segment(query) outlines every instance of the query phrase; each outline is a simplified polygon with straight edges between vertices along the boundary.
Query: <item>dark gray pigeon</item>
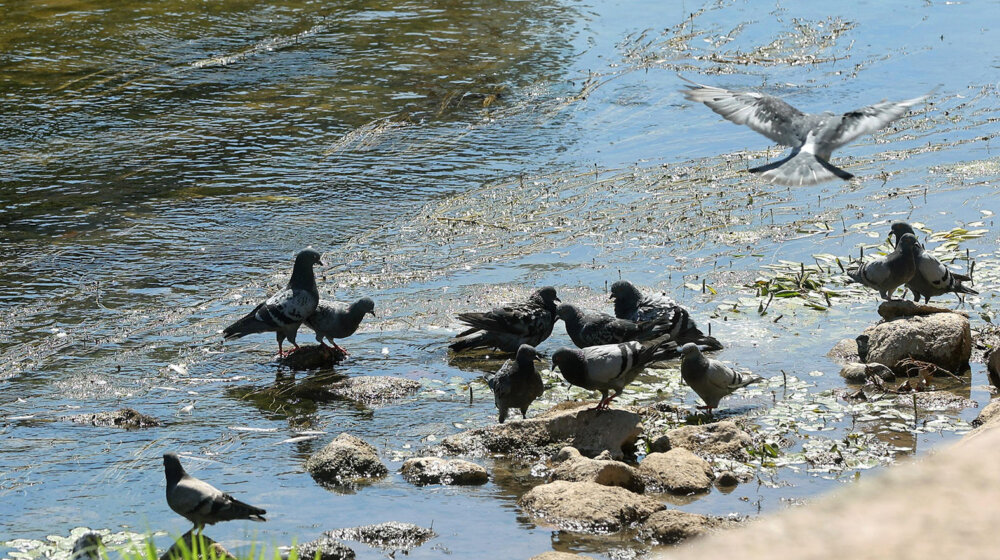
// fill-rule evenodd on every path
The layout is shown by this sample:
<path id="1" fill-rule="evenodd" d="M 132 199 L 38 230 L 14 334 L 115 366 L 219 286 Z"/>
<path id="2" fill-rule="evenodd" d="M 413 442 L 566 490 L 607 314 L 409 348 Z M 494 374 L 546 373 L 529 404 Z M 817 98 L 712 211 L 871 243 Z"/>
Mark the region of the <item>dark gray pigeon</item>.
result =
<path id="1" fill-rule="evenodd" d="M 328 338 L 336 351 L 348 355 L 347 351 L 335 343 L 335 338 L 347 338 L 355 333 L 366 314 L 370 314 L 374 317 L 374 302 L 370 298 L 364 297 L 355 302 L 350 304 L 342 302 L 320 301 L 313 314 L 308 317 L 305 322 L 316 334 L 316 340 L 325 348 L 324 338 Z"/>
<path id="2" fill-rule="evenodd" d="M 697 408 L 706 409 L 709 413 L 718 406 L 720 400 L 738 389 L 762 380 L 762 378 L 748 373 L 737 372 L 719 361 L 705 357 L 698 346 L 692 343 L 688 343 L 681 347 L 682 360 L 681 365 L 681 375 L 686 384 L 705 402 L 705 406 Z"/>
<path id="3" fill-rule="evenodd" d="M 829 163 L 832 152 L 859 137 L 877 131 L 905 114 L 911 107 L 924 100 L 925 96 L 898 102 L 885 101 L 839 115 L 829 112 L 818 114 L 803 113 L 777 97 L 754 92 L 736 92 L 692 82 L 682 77 L 691 84 L 682 93 L 689 100 L 703 103 L 719 115 L 736 124 L 744 124 L 773 141 L 792 148 L 792 154 L 783 160 L 749 170 L 777 184 L 791 186 L 807 186 L 838 178 L 849 181 L 854 175 Z"/>
<path id="4" fill-rule="evenodd" d="M 916 272 L 906 285 L 914 295 L 914 300 L 918 301 L 922 296 L 927 304 L 931 297 L 943 295 L 951 292 L 978 295 L 978 292 L 962 284 L 962 281 L 971 281 L 971 277 L 951 272 L 947 267 L 931 254 L 918 242 L 915 249 Z M 905 222 L 898 222 L 891 225 L 890 235 L 895 236 L 897 247 L 902 236 L 909 234 L 916 236 L 913 228 Z"/>
<path id="5" fill-rule="evenodd" d="M 644 294 L 630 282 L 620 279 L 611 285 L 609 297 L 614 301 L 615 317 L 637 322 L 656 321 L 665 324 L 660 328 L 667 330 L 678 345 L 688 342 L 693 342 L 711 350 L 722 350 L 722 344 L 713 337 L 705 334 L 697 327 L 689 312 L 665 294 Z"/>
<path id="6" fill-rule="evenodd" d="M 570 304 L 560 304 L 557 309 L 558 316 L 564 321 L 567 333 L 575 344 L 581 348 L 609 344 L 614 344 L 634 340 L 642 341 L 649 340 L 662 335 L 668 330 L 670 325 L 661 319 L 656 319 L 639 323 L 625 319 L 619 319 L 606 313 L 582 310 Z"/>
<path id="7" fill-rule="evenodd" d="M 523 303 L 509 305 L 481 313 L 475 312 L 458 314 L 458 319 L 471 327 L 455 336 L 456 340 L 448 346 L 455 351 L 478 348 L 495 348 L 514 354 L 523 343 L 536 347 L 550 336 L 554 324 L 557 319 L 555 302 L 559 301 L 554 287 L 547 286 L 537 290 Z"/>
<path id="8" fill-rule="evenodd" d="M 533 401 L 540 397 L 544 391 L 544 386 L 541 377 L 535 368 L 534 361 L 540 356 L 535 348 L 524 343 L 518 349 L 514 359 L 508 359 L 496 373 L 484 376 L 494 396 L 496 406 L 499 411 L 498 422 L 503 423 L 507 417 L 509 408 L 518 409 L 522 412 L 522 417 L 526 418 L 527 410 Z"/>
<path id="9" fill-rule="evenodd" d="M 894 250 L 884 257 L 863 263 L 856 269 L 847 270 L 848 276 L 854 281 L 879 291 L 881 297 L 886 300 L 891 300 L 893 294 L 898 287 L 910 281 L 916 273 L 916 251 L 918 242 L 914 234 L 904 234 Z"/>
<path id="10" fill-rule="evenodd" d="M 247 519 L 254 521 L 264 521 L 265 510 L 246 504 L 219 490 L 209 484 L 187 474 L 183 468 L 177 455 L 171 451 L 163 455 L 163 460 L 166 478 L 166 495 L 168 506 L 174 511 L 193 523 L 197 532 L 201 533 L 205 525 L 211 525 L 223 521 Z"/>
<path id="11" fill-rule="evenodd" d="M 315 264 L 322 264 L 319 253 L 309 248 L 297 254 L 290 279 L 286 287 L 259 305 L 247 315 L 223 330 L 224 339 L 228 340 L 242 337 L 251 334 L 265 332 L 275 332 L 279 348 L 279 355 L 286 356 L 282 348 L 283 342 L 286 338 L 298 349 L 295 339 L 299 327 L 315 310 L 319 301 L 319 295 L 313 270 Z"/>
<path id="12" fill-rule="evenodd" d="M 558 349 L 552 356 L 552 369 L 558 368 L 565 380 L 571 384 L 590 390 L 600 391 L 603 397 L 595 409 L 608 409 L 611 400 L 620 395 L 624 387 L 631 383 L 648 364 L 675 356 L 677 349 L 676 344 L 667 333 L 658 338 L 641 343 L 637 341 L 586 347 L 581 349 L 565 347 Z M 612 388 L 616 393 L 608 396 Z"/>

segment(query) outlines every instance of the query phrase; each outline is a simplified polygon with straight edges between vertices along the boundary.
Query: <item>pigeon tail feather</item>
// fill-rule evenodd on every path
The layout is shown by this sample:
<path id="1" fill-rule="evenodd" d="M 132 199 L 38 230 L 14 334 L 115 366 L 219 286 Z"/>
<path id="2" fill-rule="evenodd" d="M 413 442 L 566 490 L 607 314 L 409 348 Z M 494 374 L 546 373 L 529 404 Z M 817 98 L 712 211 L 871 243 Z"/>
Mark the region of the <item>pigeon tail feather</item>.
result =
<path id="1" fill-rule="evenodd" d="M 225 340 L 239 338 L 251 334 L 266 332 L 273 330 L 272 326 L 256 318 L 256 313 L 266 304 L 262 303 L 255 308 L 248 314 L 224 329 L 223 334 Z"/>
<path id="2" fill-rule="evenodd" d="M 847 180 L 853 179 L 854 175 L 831 164 L 817 155 L 804 151 L 796 150 L 789 157 L 767 165 L 750 168 L 750 173 L 756 173 L 776 184 L 787 186 L 810 186 L 836 178 Z"/>
<path id="3" fill-rule="evenodd" d="M 460 351 L 468 349 L 480 348 L 487 346 L 484 340 L 485 333 L 479 333 L 479 335 L 469 333 L 472 335 L 459 338 L 450 344 L 449 343 L 449 348 L 455 351 Z"/>

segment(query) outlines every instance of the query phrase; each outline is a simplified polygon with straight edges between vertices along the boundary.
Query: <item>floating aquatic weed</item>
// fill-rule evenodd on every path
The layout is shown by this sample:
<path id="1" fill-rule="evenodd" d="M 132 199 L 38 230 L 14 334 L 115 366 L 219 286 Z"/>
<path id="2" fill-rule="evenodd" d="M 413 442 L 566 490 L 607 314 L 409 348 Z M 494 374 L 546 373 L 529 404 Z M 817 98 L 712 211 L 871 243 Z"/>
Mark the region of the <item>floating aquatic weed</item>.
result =
<path id="1" fill-rule="evenodd" d="M 68 536 L 53 535 L 47 536 L 45 540 L 21 539 L 16 539 L 4 542 L 0 540 L 0 545 L 14 550 L 5 553 L 11 560 L 33 560 L 37 559 L 56 560 L 68 560 L 72 557 L 73 547 L 76 541 L 85 534 L 92 533 L 98 534 L 105 546 L 109 548 L 142 548 L 145 544 L 147 535 L 125 531 L 113 533 L 108 529 L 91 530 L 85 527 L 78 527 L 71 530 Z M 163 536 L 166 532 L 157 532 L 147 536 Z"/>

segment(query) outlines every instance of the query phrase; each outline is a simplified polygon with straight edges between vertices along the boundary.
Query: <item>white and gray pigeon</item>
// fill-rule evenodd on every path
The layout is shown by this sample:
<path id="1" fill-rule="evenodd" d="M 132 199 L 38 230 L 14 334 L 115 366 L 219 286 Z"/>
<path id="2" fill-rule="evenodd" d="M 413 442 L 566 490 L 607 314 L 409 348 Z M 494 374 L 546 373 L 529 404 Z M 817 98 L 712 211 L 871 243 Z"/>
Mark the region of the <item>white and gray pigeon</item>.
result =
<path id="1" fill-rule="evenodd" d="M 198 533 L 202 531 L 205 525 L 211 525 L 223 521 L 244 519 L 263 522 L 266 511 L 237 500 L 230 495 L 219 490 L 207 483 L 187 474 L 182 466 L 176 453 L 168 452 L 163 455 L 163 460 L 166 478 L 166 495 L 168 506 L 174 511 L 193 523 Z"/>
<path id="2" fill-rule="evenodd" d="M 856 282 L 879 291 L 881 297 L 886 300 L 891 300 L 893 294 L 897 288 L 910 281 L 916 273 L 916 254 L 918 242 L 914 234 L 904 234 L 893 251 L 884 257 L 863 263 L 856 269 L 850 269 L 846 271 L 849 277 Z"/>
<path id="3" fill-rule="evenodd" d="M 620 395 L 624 387 L 631 383 L 648 364 L 674 356 L 677 350 L 676 344 L 668 334 L 645 342 L 631 341 L 615 344 L 592 346 L 580 349 L 567 347 L 560 348 L 552 355 L 552 369 L 558 368 L 564 379 L 571 384 L 590 390 L 600 391 L 603 397 L 595 409 L 607 409 L 611 400 Z M 608 395 L 613 388 L 614 394 Z"/>
<path id="4" fill-rule="evenodd" d="M 682 93 L 689 100 L 703 103 L 719 115 L 736 124 L 743 124 L 773 141 L 792 148 L 791 156 L 773 163 L 750 169 L 751 173 L 757 173 L 774 183 L 789 186 L 809 186 L 837 178 L 847 180 L 854 178 L 852 174 L 831 164 L 829 160 L 833 151 L 864 135 L 875 132 L 907 113 L 910 108 L 924 100 L 925 96 L 898 102 L 884 101 L 839 115 L 829 111 L 819 114 L 803 113 L 777 97 L 755 92 L 737 92 L 696 83 L 681 77 L 690 83 Z"/>
<path id="5" fill-rule="evenodd" d="M 927 304 L 931 297 L 943 295 L 949 293 L 978 295 L 978 292 L 962 284 L 963 281 L 971 281 L 971 277 L 953 272 L 930 253 L 929 254 L 918 241 L 915 251 L 916 272 L 906 285 L 914 295 L 914 300 L 918 301 L 922 296 Z M 891 225 L 890 235 L 895 236 L 897 247 L 902 236 L 910 234 L 915 236 L 915 232 L 911 226 L 904 222 L 896 222 Z"/>
<path id="6" fill-rule="evenodd" d="M 722 344 L 713 337 L 702 332 L 690 316 L 689 312 L 664 293 L 654 293 L 644 294 L 628 280 L 618 280 L 611 285 L 609 297 L 614 301 L 615 316 L 620 319 L 640 322 L 657 320 L 664 323 L 664 327 L 679 345 L 692 341 L 710 350 L 722 350 Z"/>
<path id="7" fill-rule="evenodd" d="M 571 304 L 565 303 L 558 306 L 557 313 L 564 322 L 567 333 L 573 342 L 580 348 L 625 342 L 635 340 L 642 341 L 649 340 L 662 335 L 669 330 L 670 324 L 661 318 L 637 323 L 627 319 L 620 319 L 606 313 L 579 309 Z"/>
<path id="8" fill-rule="evenodd" d="M 735 371 L 719 361 L 705 357 L 698 346 L 693 343 L 688 343 L 681 347 L 682 360 L 681 365 L 681 374 L 684 381 L 705 402 L 705 406 L 697 408 L 705 409 L 710 413 L 717 406 L 722 398 L 745 386 L 762 380 L 763 378 L 747 373 Z"/>
<path id="9" fill-rule="evenodd" d="M 555 302 L 559 302 L 554 286 L 547 286 L 538 289 L 524 302 L 497 308 L 487 312 L 472 312 L 458 314 L 458 318 L 470 328 L 456 335 L 456 340 L 448 346 L 455 351 L 479 348 L 494 348 L 514 354 L 523 343 L 535 347 L 550 336 L 554 324 L 557 319 Z"/>
<path id="10" fill-rule="evenodd" d="M 534 364 L 539 355 L 535 348 L 524 343 L 518 349 L 515 358 L 507 360 L 496 373 L 488 374 L 484 376 L 493 394 L 496 406 L 499 411 L 498 423 L 503 423 L 507 417 L 509 409 L 517 409 L 521 411 L 522 417 L 526 418 L 527 411 L 532 402 L 542 395 L 544 391 L 543 381 Z"/>
<path id="11" fill-rule="evenodd" d="M 299 327 L 316 309 L 319 299 L 319 294 L 313 269 L 314 264 L 322 264 L 319 253 L 311 249 L 306 249 L 297 254 L 290 279 L 286 287 L 269 298 L 245 316 L 223 330 L 224 339 L 228 340 L 242 337 L 251 334 L 265 332 L 275 332 L 280 356 L 285 356 L 282 346 L 286 338 L 298 349 L 295 338 Z"/>
<path id="12" fill-rule="evenodd" d="M 375 316 L 373 299 L 364 297 L 351 304 L 342 302 L 320 301 L 313 314 L 308 317 L 305 322 L 316 334 L 316 339 L 323 348 L 328 348 L 324 342 L 324 338 L 329 339 L 334 350 L 349 355 L 346 350 L 336 344 L 334 338 L 347 338 L 355 333 L 366 314 Z"/>

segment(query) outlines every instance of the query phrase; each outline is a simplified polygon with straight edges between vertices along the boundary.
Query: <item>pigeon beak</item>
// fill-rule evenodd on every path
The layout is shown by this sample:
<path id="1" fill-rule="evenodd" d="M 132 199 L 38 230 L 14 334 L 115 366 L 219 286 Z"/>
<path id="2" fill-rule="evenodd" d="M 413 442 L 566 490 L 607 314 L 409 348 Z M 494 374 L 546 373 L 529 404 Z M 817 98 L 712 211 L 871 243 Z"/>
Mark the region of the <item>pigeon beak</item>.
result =
<path id="1" fill-rule="evenodd" d="M 615 300 L 615 296 L 613 294 L 609 294 L 608 301 L 613 301 Z"/>
<path id="2" fill-rule="evenodd" d="M 323 265 L 325 264 L 321 261 L 322 260 L 317 259 L 317 264 L 322 266 Z"/>
<path id="3" fill-rule="evenodd" d="M 553 301 L 558 302 L 562 303 L 561 302 L 561 300 L 557 297 L 555 297 L 554 296 Z"/>
<path id="4" fill-rule="evenodd" d="M 369 311 L 368 313 L 372 315 L 373 317 L 377 318 L 377 316 L 374 311 Z"/>

